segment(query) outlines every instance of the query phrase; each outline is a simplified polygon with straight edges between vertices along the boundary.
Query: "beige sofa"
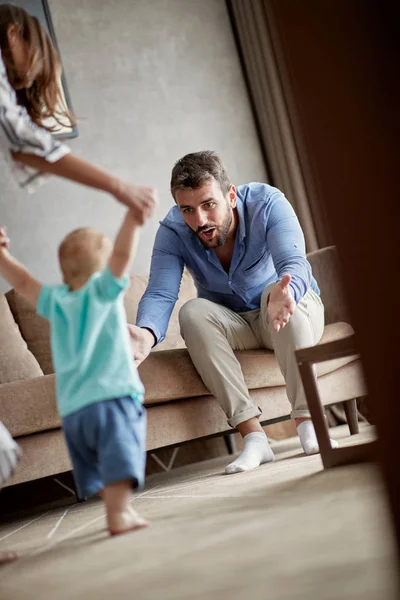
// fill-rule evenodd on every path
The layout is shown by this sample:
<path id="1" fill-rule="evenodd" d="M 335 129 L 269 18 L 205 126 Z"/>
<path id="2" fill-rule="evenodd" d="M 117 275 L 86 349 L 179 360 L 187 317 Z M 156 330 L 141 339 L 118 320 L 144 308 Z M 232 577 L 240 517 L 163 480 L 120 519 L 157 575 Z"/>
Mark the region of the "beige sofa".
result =
<path id="1" fill-rule="evenodd" d="M 37 315 L 20 295 L 13 290 L 0 297 L 0 418 L 23 448 L 23 459 L 9 486 L 71 470 L 56 408 L 54 389 L 54 378 L 50 353 L 48 323 Z M 172 316 L 166 340 L 155 349 L 139 369 L 146 390 L 145 403 L 148 410 L 148 427 L 147 450 L 153 450 L 209 436 L 232 432 L 216 399 L 210 395 L 192 364 L 179 333 L 178 312 L 183 303 L 197 295 L 190 275 L 184 274 L 179 299 Z M 252 399 L 263 410 L 262 423 L 269 423 L 288 418 L 290 406 L 285 393 L 284 382 L 273 353 L 266 350 L 237 351 L 237 353 Z M 334 246 L 309 254 L 314 274 L 319 284 L 326 311 L 326 324 L 323 341 L 330 341 L 351 334 L 339 281 L 337 259 Z M 360 361 L 355 356 L 319 364 L 319 383 L 324 404 L 328 405 L 365 395 Z M 126 295 L 127 322 L 135 322 L 137 304 L 146 287 L 147 277 L 133 277 L 131 286 Z"/>

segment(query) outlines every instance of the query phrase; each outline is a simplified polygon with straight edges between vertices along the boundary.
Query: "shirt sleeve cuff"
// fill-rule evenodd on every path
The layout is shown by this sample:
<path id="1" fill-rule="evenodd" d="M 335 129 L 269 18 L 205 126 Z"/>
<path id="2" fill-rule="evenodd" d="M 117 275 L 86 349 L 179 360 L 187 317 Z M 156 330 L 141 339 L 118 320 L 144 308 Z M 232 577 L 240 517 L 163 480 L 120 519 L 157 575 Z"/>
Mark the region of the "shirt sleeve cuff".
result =
<path id="1" fill-rule="evenodd" d="M 40 187 L 51 177 L 50 175 L 36 170 L 20 162 L 12 160 L 10 155 L 11 170 L 18 185 L 29 193 L 33 193 Z M 52 163 L 56 162 L 71 152 L 70 148 L 62 143 L 46 155 L 40 152 L 25 152 L 21 151 L 26 154 L 33 154 L 44 157 L 48 162 Z"/>
<path id="2" fill-rule="evenodd" d="M 289 287 L 291 291 L 293 297 L 297 305 L 300 302 L 301 298 L 297 287 L 291 283 L 289 283 Z"/>
<path id="3" fill-rule="evenodd" d="M 136 326 L 148 329 L 152 331 L 156 339 L 156 342 L 153 347 L 154 347 L 160 343 L 165 339 L 165 335 L 162 334 L 158 327 L 157 328 L 154 324 L 147 321 L 143 319 L 141 319 L 136 322 Z"/>
<path id="4" fill-rule="evenodd" d="M 57 162 L 62 158 L 67 155 L 71 153 L 71 149 L 66 145 L 62 143 L 60 143 L 52 149 L 50 153 L 45 156 L 45 158 L 48 162 L 53 163 Z"/>

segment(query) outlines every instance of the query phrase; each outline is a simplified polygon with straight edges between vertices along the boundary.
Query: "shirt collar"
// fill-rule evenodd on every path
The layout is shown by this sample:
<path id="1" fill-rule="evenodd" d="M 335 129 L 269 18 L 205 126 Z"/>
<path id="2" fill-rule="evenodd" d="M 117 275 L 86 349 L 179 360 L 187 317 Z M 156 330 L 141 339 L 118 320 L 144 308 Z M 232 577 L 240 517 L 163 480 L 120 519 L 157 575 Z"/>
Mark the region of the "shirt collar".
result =
<path id="1" fill-rule="evenodd" d="M 246 236 L 246 230 L 244 214 L 244 205 L 243 201 L 237 193 L 237 201 L 236 206 L 239 218 L 239 222 L 238 226 L 239 228 L 239 242 L 242 242 Z"/>

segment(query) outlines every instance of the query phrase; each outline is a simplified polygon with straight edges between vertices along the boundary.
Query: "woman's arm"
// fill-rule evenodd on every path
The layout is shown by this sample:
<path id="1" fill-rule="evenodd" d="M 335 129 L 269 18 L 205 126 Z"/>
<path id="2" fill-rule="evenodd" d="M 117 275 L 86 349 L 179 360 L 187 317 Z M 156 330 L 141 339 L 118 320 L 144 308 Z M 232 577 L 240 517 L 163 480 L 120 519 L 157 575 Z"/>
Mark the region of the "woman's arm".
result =
<path id="1" fill-rule="evenodd" d="M 38 171 L 66 178 L 81 184 L 110 193 L 120 202 L 132 209 L 138 221 L 142 224 L 143 214 L 149 217 L 157 203 L 156 191 L 152 188 L 139 186 L 125 182 L 102 169 L 70 153 L 70 148 L 58 141 L 45 129 L 34 124 L 25 108 L 18 105 L 15 92 L 9 82 L 4 64 L 0 54 L 0 134 L 0 141 L 6 151 L 10 152 L 15 160 Z"/>
<path id="2" fill-rule="evenodd" d="M 156 193 L 153 188 L 140 186 L 124 182 L 107 171 L 73 154 L 68 154 L 55 162 L 49 162 L 45 158 L 32 154 L 27 154 L 20 152 L 12 152 L 13 158 L 26 165 L 39 171 L 65 178 L 84 185 L 110 193 L 121 203 L 131 208 L 139 224 L 143 224 L 145 217 L 150 216 L 157 203 Z"/>

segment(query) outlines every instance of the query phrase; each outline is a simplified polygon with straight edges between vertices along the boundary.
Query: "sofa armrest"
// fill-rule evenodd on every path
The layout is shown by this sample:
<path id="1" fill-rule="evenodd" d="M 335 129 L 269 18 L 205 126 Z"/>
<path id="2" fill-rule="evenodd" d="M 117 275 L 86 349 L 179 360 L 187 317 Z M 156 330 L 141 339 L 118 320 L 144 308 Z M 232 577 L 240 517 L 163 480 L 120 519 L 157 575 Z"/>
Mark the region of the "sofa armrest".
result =
<path id="1" fill-rule="evenodd" d="M 57 428 L 61 425 L 57 409 L 55 395 L 55 375 L 45 375 L 37 378 L 17 381 L 0 385 L 0 419 L 14 437 L 22 436 Z"/>

